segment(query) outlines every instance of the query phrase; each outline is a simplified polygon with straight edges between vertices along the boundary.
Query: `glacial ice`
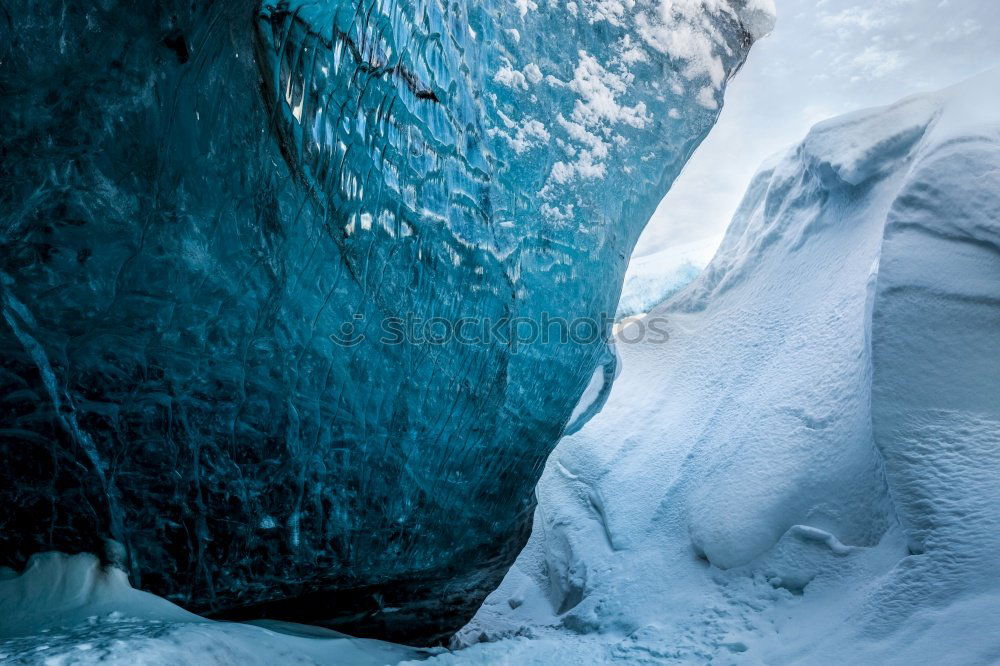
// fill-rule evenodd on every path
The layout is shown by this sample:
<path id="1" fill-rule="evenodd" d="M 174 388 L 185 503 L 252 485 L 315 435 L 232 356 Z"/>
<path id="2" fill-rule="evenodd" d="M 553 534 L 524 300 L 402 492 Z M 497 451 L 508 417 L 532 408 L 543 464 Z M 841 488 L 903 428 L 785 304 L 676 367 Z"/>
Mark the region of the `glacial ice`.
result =
<path id="1" fill-rule="evenodd" d="M 950 89 L 819 123 L 798 146 L 766 163 L 754 179 L 713 261 L 693 283 L 649 314 L 669 321 L 670 344 L 618 344 L 624 368 L 601 413 L 555 449 L 542 476 L 531 539 L 503 582 L 454 642 L 465 649 L 431 659 L 448 663 L 606 662 L 990 664 L 1000 652 L 1000 482 L 1000 78 L 995 69 Z"/>
<path id="2" fill-rule="evenodd" d="M 628 254 L 655 205 L 717 116 L 725 83 L 772 20 L 767 0 L 696 0 L 681 3 L 381 0 L 72 3 L 56 5 L 17 0 L 3 6 L 0 72 L 3 171 L 0 177 L 0 439 L 0 563 L 19 567 L 39 551 L 93 552 L 128 569 L 132 583 L 201 613 L 296 618 L 411 640 L 433 640 L 459 627 L 500 579 L 528 535 L 535 480 L 597 368 L 613 377 L 606 327 L 584 342 L 391 343 L 379 330 L 390 317 L 445 321 L 554 317 L 596 319 L 613 312 Z"/>

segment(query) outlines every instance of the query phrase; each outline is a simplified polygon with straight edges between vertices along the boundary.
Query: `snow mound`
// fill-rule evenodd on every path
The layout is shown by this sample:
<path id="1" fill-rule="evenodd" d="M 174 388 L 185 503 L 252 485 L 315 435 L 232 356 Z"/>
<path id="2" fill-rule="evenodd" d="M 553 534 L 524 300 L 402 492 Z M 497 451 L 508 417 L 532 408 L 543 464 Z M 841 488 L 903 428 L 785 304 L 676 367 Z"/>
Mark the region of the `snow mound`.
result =
<path id="1" fill-rule="evenodd" d="M 668 246 L 651 254 L 632 258 L 626 272 L 616 317 L 620 319 L 648 311 L 692 282 L 705 267 L 721 238 L 715 237 L 682 244 Z"/>
<path id="2" fill-rule="evenodd" d="M 160 597 L 130 587 L 125 572 L 113 567 L 102 567 L 94 555 L 46 553 L 34 556 L 20 575 L 8 569 L 0 570 L 0 663 L 161 665 L 200 664 L 264 665 L 290 663 L 311 664 L 389 664 L 425 656 L 433 651 L 414 649 L 374 640 L 356 639 L 323 628 L 275 622 L 248 624 L 210 621 L 188 612 Z"/>
<path id="3" fill-rule="evenodd" d="M 488 662 L 503 657 L 600 663 L 609 659 L 738 663 L 992 663 L 1000 652 L 1000 482 L 1000 157 L 1000 69 L 949 89 L 817 125 L 799 146 L 765 164 L 753 181 L 713 261 L 693 283 L 649 314 L 669 321 L 670 342 L 619 345 L 623 369 L 601 413 L 556 448 L 537 489 L 538 503 L 531 539 L 511 571 L 454 643 L 467 649 L 435 659 Z"/>

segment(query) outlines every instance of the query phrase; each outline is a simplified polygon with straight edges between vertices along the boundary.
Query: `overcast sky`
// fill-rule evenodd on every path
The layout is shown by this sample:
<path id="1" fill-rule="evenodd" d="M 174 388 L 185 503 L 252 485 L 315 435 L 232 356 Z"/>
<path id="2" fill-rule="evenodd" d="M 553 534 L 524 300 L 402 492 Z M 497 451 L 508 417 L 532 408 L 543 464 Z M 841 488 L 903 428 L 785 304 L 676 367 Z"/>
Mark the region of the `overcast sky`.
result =
<path id="1" fill-rule="evenodd" d="M 746 64 L 728 88 L 722 117 L 658 208 L 633 254 L 639 256 L 673 245 L 721 235 L 758 165 L 768 156 L 800 140 L 815 122 L 853 110 L 890 103 L 910 94 L 946 87 L 1000 63 L 1000 0 L 775 0 L 779 19 L 773 34 L 755 45 Z"/>

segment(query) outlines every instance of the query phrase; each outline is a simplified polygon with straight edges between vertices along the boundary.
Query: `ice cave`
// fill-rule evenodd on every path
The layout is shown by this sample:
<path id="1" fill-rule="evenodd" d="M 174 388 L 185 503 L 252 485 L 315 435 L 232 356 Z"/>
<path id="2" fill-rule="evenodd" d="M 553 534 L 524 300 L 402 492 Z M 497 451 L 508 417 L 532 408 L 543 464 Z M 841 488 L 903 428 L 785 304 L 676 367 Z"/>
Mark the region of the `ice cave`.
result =
<path id="1" fill-rule="evenodd" d="M 0 664 L 1000 664 L 1000 53 L 991 34 L 1000 17 L 993 0 L 100 0 L 3 0 L 0 15 Z"/>

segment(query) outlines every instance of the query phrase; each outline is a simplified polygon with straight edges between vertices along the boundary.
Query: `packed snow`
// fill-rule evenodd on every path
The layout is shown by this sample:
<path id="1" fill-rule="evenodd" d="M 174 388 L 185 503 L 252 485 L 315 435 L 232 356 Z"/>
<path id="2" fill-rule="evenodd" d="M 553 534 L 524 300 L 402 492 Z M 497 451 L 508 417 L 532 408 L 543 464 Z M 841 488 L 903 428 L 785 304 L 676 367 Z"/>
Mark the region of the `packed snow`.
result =
<path id="1" fill-rule="evenodd" d="M 448 651 L 432 655 L 372 641 L 302 636 L 308 630 L 208 622 L 129 587 L 120 572 L 102 569 L 89 556 L 38 557 L 23 575 L 0 581 L 0 650 L 8 660 L 86 663 L 91 655 L 121 663 L 328 661 L 390 663 L 414 658 L 446 663 L 604 663 L 613 659 L 636 662 L 986 664 L 1000 657 L 1000 366 L 1000 72 L 995 70 L 950 89 L 820 123 L 800 145 L 768 162 L 756 175 L 713 261 L 693 282 L 649 314 L 669 322 L 670 341 L 618 346 L 623 369 L 602 411 L 552 453 L 539 487 L 532 538 L 507 576 Z"/>

